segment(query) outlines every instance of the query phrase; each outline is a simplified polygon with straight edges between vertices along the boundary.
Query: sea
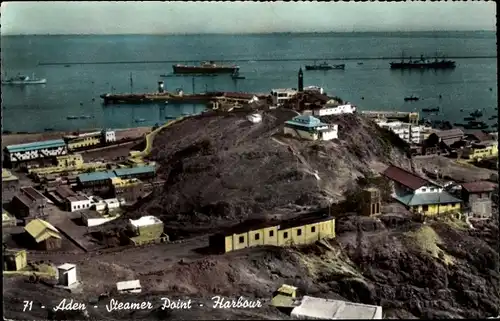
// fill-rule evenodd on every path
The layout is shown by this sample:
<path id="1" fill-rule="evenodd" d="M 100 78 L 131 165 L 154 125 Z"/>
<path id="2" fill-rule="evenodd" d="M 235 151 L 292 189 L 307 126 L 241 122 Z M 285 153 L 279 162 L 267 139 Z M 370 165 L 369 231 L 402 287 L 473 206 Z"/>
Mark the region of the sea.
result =
<path id="1" fill-rule="evenodd" d="M 166 90 L 173 91 L 181 89 L 186 93 L 212 91 L 232 91 L 268 93 L 275 88 L 297 88 L 297 71 L 305 65 L 326 61 L 332 64 L 346 63 L 345 70 L 304 71 L 304 84 L 323 87 L 328 96 L 337 96 L 355 105 L 361 110 L 384 110 L 419 111 L 423 108 L 440 107 L 440 113 L 424 116 L 431 119 L 459 122 L 472 111 L 478 109 L 483 110 L 485 122 L 494 123 L 487 118 L 497 114 L 497 60 L 495 32 L 446 32 L 336 33 L 220 35 L 111 35 L 1 36 L 1 59 L 2 77 L 10 77 L 22 74 L 47 79 L 46 85 L 14 86 L 2 86 L 2 131 L 30 132 L 149 126 L 165 122 L 167 118 L 199 113 L 205 109 L 203 105 L 150 104 L 144 105 L 103 105 L 100 95 L 106 93 L 141 93 L 157 91 L 159 81 L 164 81 Z M 240 66 L 240 73 L 247 79 L 233 80 L 228 74 L 214 77 L 161 77 L 172 74 L 172 63 L 197 63 L 209 60 L 235 63 Z M 426 71 L 390 70 L 390 61 L 400 61 L 403 55 L 408 58 L 445 56 L 458 62 L 455 70 Z M 404 98 L 411 95 L 418 96 L 420 101 L 405 102 Z"/>

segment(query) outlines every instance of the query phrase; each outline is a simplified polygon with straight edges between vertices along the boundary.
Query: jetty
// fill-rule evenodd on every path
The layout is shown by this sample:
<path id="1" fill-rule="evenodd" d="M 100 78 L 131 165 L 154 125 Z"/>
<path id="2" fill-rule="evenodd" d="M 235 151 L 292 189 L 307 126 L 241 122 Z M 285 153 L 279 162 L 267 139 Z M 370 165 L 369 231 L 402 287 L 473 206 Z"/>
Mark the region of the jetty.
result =
<path id="1" fill-rule="evenodd" d="M 161 93 L 132 94 L 112 94 L 108 93 L 100 95 L 100 97 L 105 105 L 112 104 L 136 104 L 159 103 L 198 104 L 208 104 L 215 97 L 214 93 L 190 94 L 176 94 L 165 92 Z"/>

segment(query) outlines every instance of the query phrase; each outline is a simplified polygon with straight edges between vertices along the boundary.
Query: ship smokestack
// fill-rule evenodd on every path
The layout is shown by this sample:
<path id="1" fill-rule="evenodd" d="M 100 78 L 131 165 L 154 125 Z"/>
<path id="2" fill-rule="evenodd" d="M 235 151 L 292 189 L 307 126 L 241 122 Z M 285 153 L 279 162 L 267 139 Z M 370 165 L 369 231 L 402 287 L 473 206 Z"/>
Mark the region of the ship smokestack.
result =
<path id="1" fill-rule="evenodd" d="M 303 92 L 303 72 L 301 68 L 299 68 L 298 77 L 298 92 Z"/>
<path id="2" fill-rule="evenodd" d="M 164 93 L 164 83 L 163 81 L 159 81 L 158 84 L 158 92 L 160 93 Z"/>

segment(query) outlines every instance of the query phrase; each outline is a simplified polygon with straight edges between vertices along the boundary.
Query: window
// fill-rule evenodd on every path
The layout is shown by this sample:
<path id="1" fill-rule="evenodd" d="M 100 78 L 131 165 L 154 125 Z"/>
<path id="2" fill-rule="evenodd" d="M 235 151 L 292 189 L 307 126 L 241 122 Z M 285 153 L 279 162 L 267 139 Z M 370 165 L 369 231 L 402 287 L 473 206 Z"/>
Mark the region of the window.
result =
<path id="1" fill-rule="evenodd" d="M 376 213 L 380 213 L 380 203 L 376 203 Z"/>
<path id="2" fill-rule="evenodd" d="M 244 243 L 244 236 L 240 236 L 239 239 L 239 243 L 241 243 L 239 244 Z"/>
<path id="3" fill-rule="evenodd" d="M 430 191 L 433 192 L 435 191 L 435 188 L 430 188 Z"/>
<path id="4" fill-rule="evenodd" d="M 423 205 L 422 208 L 423 211 L 426 212 L 428 211 L 428 205 Z"/>
<path id="5" fill-rule="evenodd" d="M 269 237 L 273 237 L 274 235 L 274 231 L 270 230 L 272 231 L 269 231 Z"/>
<path id="6" fill-rule="evenodd" d="M 303 230 L 299 229 L 297 231 L 297 236 L 298 236 L 302 235 L 302 231 Z"/>
<path id="7" fill-rule="evenodd" d="M 255 240 L 259 240 L 260 239 L 260 235 L 261 234 L 257 233 L 255 235 Z"/>
<path id="8" fill-rule="evenodd" d="M 288 237 L 288 232 L 284 232 L 284 234 L 283 234 L 285 239 L 289 238 Z"/>
<path id="9" fill-rule="evenodd" d="M 311 227 L 311 231 L 313 234 L 316 230 L 316 229 L 315 226 Z"/>
<path id="10" fill-rule="evenodd" d="M 426 188 L 422 188 L 422 192 L 426 192 L 428 190 Z"/>
<path id="11" fill-rule="evenodd" d="M 374 211 L 376 210 L 375 205 L 376 204 L 371 204 L 371 214 L 377 213 Z"/>

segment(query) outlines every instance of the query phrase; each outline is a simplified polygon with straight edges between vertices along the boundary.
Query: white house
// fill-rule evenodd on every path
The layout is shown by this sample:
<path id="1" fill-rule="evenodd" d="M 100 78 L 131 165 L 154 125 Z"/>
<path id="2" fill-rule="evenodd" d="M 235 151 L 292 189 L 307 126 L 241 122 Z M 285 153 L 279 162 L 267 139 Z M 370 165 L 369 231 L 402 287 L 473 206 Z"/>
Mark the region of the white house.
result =
<path id="1" fill-rule="evenodd" d="M 380 306 L 361 304 L 338 300 L 334 300 L 305 296 L 301 299 L 301 304 L 293 309 L 290 316 L 294 319 L 315 319 L 324 320 L 347 319 L 382 319 L 382 307 Z"/>
<path id="2" fill-rule="evenodd" d="M 350 104 L 344 105 L 338 105 L 338 106 L 326 104 L 323 108 L 315 109 L 313 110 L 313 114 L 316 116 L 338 115 L 341 114 L 351 114 L 356 112 L 356 108 L 355 106 Z"/>
<path id="3" fill-rule="evenodd" d="M 90 209 L 92 201 L 87 196 L 81 195 L 76 195 L 74 196 L 70 196 L 66 198 L 66 205 L 70 212 L 73 212 L 86 209 Z"/>
<path id="4" fill-rule="evenodd" d="M 116 140 L 116 135 L 115 131 L 107 130 L 103 130 L 102 132 L 102 136 L 105 142 L 107 143 L 111 142 L 115 142 Z"/>
<path id="5" fill-rule="evenodd" d="M 413 144 L 421 144 L 424 133 L 422 126 L 417 125 L 413 125 L 399 121 L 388 121 L 379 119 L 374 121 L 382 128 L 385 128 L 392 131 L 402 139 L 408 143 Z"/>
<path id="6" fill-rule="evenodd" d="M 57 267 L 58 273 L 58 279 L 59 285 L 67 287 L 70 287 L 78 283 L 77 275 L 76 270 L 76 265 L 74 264 L 65 263 Z"/>
<path id="7" fill-rule="evenodd" d="M 105 203 L 108 210 L 111 211 L 120 207 L 120 203 L 118 199 L 114 198 L 110 198 L 112 199 L 105 199 L 104 202 Z"/>
<path id="8" fill-rule="evenodd" d="M 88 211 L 83 211 L 81 215 L 82 222 L 88 227 L 98 226 L 116 219 L 120 217 L 122 215 L 118 214 L 109 214 L 105 215 L 93 210 L 86 210 Z"/>
<path id="9" fill-rule="evenodd" d="M 318 119 L 312 116 L 306 115 L 295 116 L 292 120 L 286 122 L 284 128 L 284 134 L 288 134 L 299 138 L 310 140 L 322 140 L 326 141 L 334 139 L 338 139 L 338 125 L 334 124 L 332 125 L 323 123 Z"/>
<path id="10" fill-rule="evenodd" d="M 287 101 L 294 97 L 297 93 L 297 90 L 293 89 L 272 89 L 271 92 L 272 99 L 273 105 L 281 106 L 282 105 Z"/>
<path id="11" fill-rule="evenodd" d="M 121 293 L 140 293 L 142 292 L 142 288 L 139 280 L 133 280 L 129 281 L 116 282 L 118 292 Z"/>
<path id="12" fill-rule="evenodd" d="M 307 86 L 303 88 L 304 91 L 308 91 L 317 92 L 321 94 L 322 94 L 324 93 L 324 89 L 322 87 L 316 86 Z"/>

